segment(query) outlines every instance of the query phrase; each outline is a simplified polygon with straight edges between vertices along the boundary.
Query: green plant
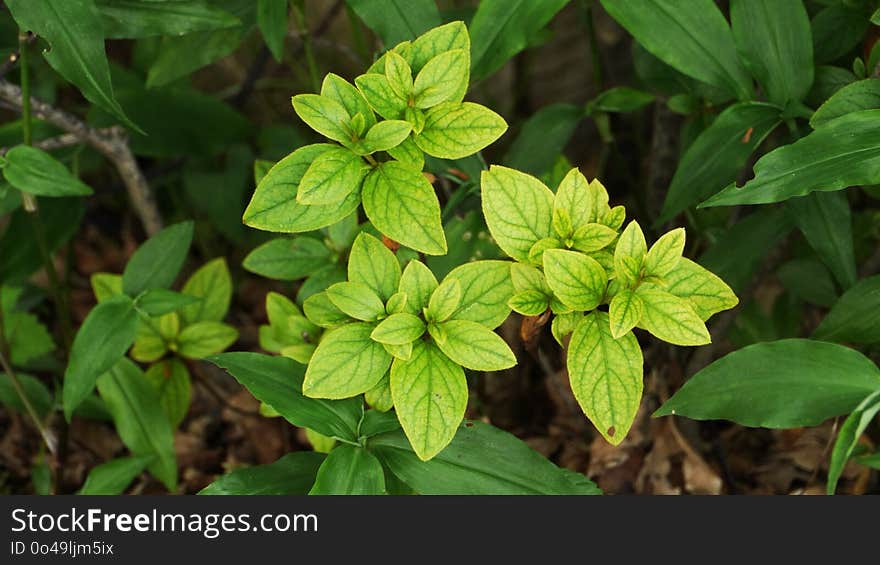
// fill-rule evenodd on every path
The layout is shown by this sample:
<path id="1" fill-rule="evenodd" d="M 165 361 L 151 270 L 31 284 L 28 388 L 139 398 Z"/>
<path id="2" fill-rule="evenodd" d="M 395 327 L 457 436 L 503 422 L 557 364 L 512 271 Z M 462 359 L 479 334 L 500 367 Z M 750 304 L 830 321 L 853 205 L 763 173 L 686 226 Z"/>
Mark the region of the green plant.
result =
<path id="1" fill-rule="evenodd" d="M 454 267 L 439 284 L 432 271 L 415 257 L 393 253 L 384 242 L 364 232 L 357 236 L 347 257 L 348 277 L 303 300 L 303 316 L 288 303 L 286 317 L 278 316 L 279 300 L 269 295 L 271 325 L 264 330 L 264 345 L 307 364 L 301 391 L 309 398 L 344 399 L 362 395 L 378 411 L 394 410 L 415 454 L 429 461 L 454 440 L 467 407 L 468 391 L 464 370 L 499 371 L 517 364 L 512 350 L 493 330 L 507 318 L 511 308 L 528 317 L 554 312 L 553 334 L 560 343 L 574 332 L 567 362 L 576 399 L 606 439 L 617 445 L 628 434 L 642 395 L 642 355 L 631 329 L 637 325 L 670 342 L 681 345 L 701 345 L 711 341 L 703 320 L 736 304 L 736 296 L 719 278 L 682 257 L 685 230 L 671 231 L 648 250 L 641 228 L 634 221 L 620 234 L 626 214 L 622 205 L 611 209 L 606 189 L 572 169 L 561 182 L 556 195 L 534 177 L 495 165 L 481 176 L 483 215 L 498 247 L 518 262 L 476 261 Z M 361 200 L 372 225 L 389 240 L 427 254 L 446 252 L 437 198 L 421 171 L 425 163 L 421 152 L 449 159 L 463 158 L 491 142 L 506 129 L 502 119 L 487 109 L 460 101 L 468 81 L 468 33 L 460 21 L 435 29 L 386 53 L 352 86 L 331 74 L 325 79 L 321 95 L 298 95 L 292 100 L 297 113 L 309 126 L 344 146 L 312 145 L 299 149 L 272 167 L 261 179 L 243 218 L 250 226 L 288 233 L 322 228 L 350 215 Z M 401 134 L 381 146 L 392 159 L 382 162 L 371 156 L 381 145 L 370 145 L 370 130 L 380 127 L 397 128 Z M 276 240 L 253 252 L 250 259 L 271 245 L 290 250 L 306 240 Z M 292 336 L 282 345 L 283 323 L 308 339 Z M 417 232 L 436 225 L 438 236 Z M 375 124 L 374 110 L 386 120 Z M 595 309 L 609 303 L 609 314 Z M 320 334 L 305 324 L 326 329 Z"/>
<path id="2" fill-rule="evenodd" d="M 151 491 L 196 492 L 224 471 L 203 493 L 592 494 L 600 489 L 583 475 L 559 467 L 514 436 L 485 422 L 502 423 L 559 464 L 589 471 L 599 485 L 613 484 L 595 459 L 601 449 L 566 390 L 605 440 L 646 462 L 664 458 L 672 423 L 646 424 L 639 415 L 673 415 L 775 429 L 823 426 L 831 440 L 827 491 L 859 487 L 842 470 L 850 460 L 876 470 L 880 324 L 880 214 L 880 78 L 877 0 L 574 0 L 448 2 L 347 0 L 325 11 L 304 0 L 125 0 L 7 0 L 0 15 L 0 102 L 18 116 L 0 125 L 0 400 L 30 424 L 0 427 L 23 434 L 27 474 L 0 474 L 0 489 L 89 494 Z M 277 432 L 294 451 L 264 466 L 284 451 L 267 441 L 256 454 L 229 439 L 252 425 Z M 729 446 L 720 425 L 698 428 L 714 449 L 701 454 L 711 467 Z M 83 446 L 82 428 L 102 428 L 114 440 L 106 453 Z M 260 403 L 259 413 L 239 403 L 234 383 L 205 363 L 223 368 Z M 213 443 L 197 472 L 186 453 L 198 437 Z M 703 448 L 689 432 L 675 438 L 691 460 Z M 633 36 L 631 64 L 620 60 L 622 40 L 617 23 Z M 735 468 L 718 482 L 734 493 L 747 482 Z M 259 417 L 282 419 L 306 431 L 297 436 Z M 194 383 L 212 394 L 190 406 Z M 185 264 L 202 267 L 174 287 Z M 223 352 L 233 344 L 270 353 Z M 547 25 L 566 6 L 565 26 Z M 82 458 L 94 465 L 83 484 Z M 165 227 L 164 217 L 190 220 Z M 121 276 L 111 272 L 131 255 Z M 278 102 L 293 91 L 292 108 Z"/>
<path id="3" fill-rule="evenodd" d="M 691 134 L 665 198 L 659 221 L 668 220 L 684 210 L 695 226 L 713 223 L 709 208 L 784 203 L 784 209 L 770 207 L 741 219 L 717 244 L 711 263 L 722 264 L 721 255 L 735 259 L 725 267 L 742 287 L 762 257 L 762 248 L 771 249 L 796 227 L 806 243 L 793 259 L 779 268 L 778 277 L 797 306 L 802 301 L 832 308 L 807 340 L 796 338 L 798 332 L 772 326 L 757 336 L 744 332 L 746 346 L 703 368 L 656 412 L 655 416 L 675 414 L 698 419 L 728 419 L 744 425 L 774 428 L 816 426 L 829 418 L 850 414 L 840 429 L 831 457 L 827 492 L 834 492 L 843 467 L 878 409 L 877 396 L 880 380 L 876 364 L 854 349 L 833 343 L 870 344 L 877 342 L 876 298 L 877 276 L 858 280 L 853 219 L 848 198 L 840 189 L 879 183 L 877 160 L 880 123 L 877 101 L 879 46 L 867 44 L 863 55 L 842 62 L 853 52 L 877 7 L 875 2 L 806 3 L 801 1 L 733 0 L 730 4 L 730 24 L 710 0 L 686 8 L 667 1 L 637 2 L 602 0 L 603 7 L 640 42 L 633 56 L 643 79 L 653 88 L 667 91 L 669 109 L 688 115 L 696 135 Z M 755 158 L 754 177 L 737 187 L 737 178 L 750 157 Z M 742 325 L 761 323 L 761 313 L 751 314 Z M 852 61 L 852 71 L 832 65 Z M 721 110 L 715 119 L 708 113 Z M 789 131 L 778 131 L 783 122 Z"/>
<path id="4" fill-rule="evenodd" d="M 641 350 L 632 328 L 639 327 L 670 343 L 687 346 L 703 345 L 712 341 L 703 322 L 714 314 L 737 305 L 737 297 L 719 277 L 682 256 L 686 235 L 681 227 L 662 236 L 649 249 L 639 224 L 633 220 L 620 232 L 626 218 L 623 206 L 610 207 L 607 190 L 596 180 L 589 182 L 576 168 L 569 171 L 554 193 L 536 178 L 508 168 L 494 166 L 482 175 L 482 202 L 487 224 L 496 242 L 516 263 L 510 267 L 515 294 L 509 300 L 510 308 L 524 316 L 541 317 L 540 323 L 548 323 L 545 313 L 552 312 L 552 334 L 560 345 L 567 348 L 567 365 L 572 391 L 582 409 L 606 440 L 618 445 L 628 433 L 641 401 L 643 383 Z M 607 304 L 607 312 L 597 308 Z"/>

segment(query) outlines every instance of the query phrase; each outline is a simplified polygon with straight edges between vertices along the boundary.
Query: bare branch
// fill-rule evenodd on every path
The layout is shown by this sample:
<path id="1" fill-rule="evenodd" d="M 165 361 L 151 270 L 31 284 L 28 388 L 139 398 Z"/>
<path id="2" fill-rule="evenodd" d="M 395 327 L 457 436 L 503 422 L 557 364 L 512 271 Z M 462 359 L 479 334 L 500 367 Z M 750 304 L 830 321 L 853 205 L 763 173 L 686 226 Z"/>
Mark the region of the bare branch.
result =
<path id="1" fill-rule="evenodd" d="M 31 97 L 31 105 L 34 116 L 54 125 L 80 140 L 92 146 L 114 164 L 125 185 L 136 214 L 140 219 L 146 233 L 151 236 L 162 228 L 163 223 L 150 188 L 141 170 L 128 145 L 128 134 L 121 126 L 100 130 L 90 127 L 74 115 Z M 22 102 L 22 95 L 20 87 L 0 78 L 0 98 L 17 110 L 21 110 Z"/>

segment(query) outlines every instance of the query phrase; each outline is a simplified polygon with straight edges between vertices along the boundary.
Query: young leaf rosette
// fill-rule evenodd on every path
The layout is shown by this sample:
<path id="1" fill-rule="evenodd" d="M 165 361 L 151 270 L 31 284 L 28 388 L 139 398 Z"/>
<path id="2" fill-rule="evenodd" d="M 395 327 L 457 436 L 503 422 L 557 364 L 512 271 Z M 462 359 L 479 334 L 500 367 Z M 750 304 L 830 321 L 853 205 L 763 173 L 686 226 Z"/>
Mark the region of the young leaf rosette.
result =
<path id="1" fill-rule="evenodd" d="M 711 342 L 704 322 L 713 314 L 737 305 L 737 297 L 721 279 L 682 255 L 685 243 L 685 229 L 675 229 L 659 238 L 649 249 L 639 223 L 632 221 L 621 231 L 627 214 L 622 206 L 610 207 L 608 192 L 598 180 L 589 181 L 575 168 L 562 179 L 555 193 L 536 178 L 512 169 L 493 165 L 482 177 L 482 203 L 486 222 L 496 242 L 516 262 L 510 266 L 514 293 L 508 305 L 523 316 L 553 315 L 551 330 L 558 343 L 567 349 L 567 364 L 573 393 L 584 412 L 606 440 L 617 446 L 626 436 L 638 410 L 643 388 L 643 355 L 632 329 L 643 328 L 658 338 L 676 345 L 701 345 Z"/>
<path id="2" fill-rule="evenodd" d="M 493 331 L 509 314 L 508 302 L 513 293 L 508 263 L 499 261 L 476 261 L 456 268 L 440 283 L 423 263 L 413 259 L 402 270 L 398 258 L 379 239 L 362 232 L 353 245 L 348 266 L 348 279 L 308 298 L 303 305 L 305 316 L 313 325 L 326 329 L 308 363 L 303 384 L 303 393 L 312 398 L 341 399 L 364 394 L 369 405 L 384 412 L 394 408 L 406 435 L 419 459 L 429 460 L 450 443 L 463 419 L 468 397 L 465 369 L 484 371 L 504 370 L 516 364 L 516 358 L 505 342 Z"/>
<path id="3" fill-rule="evenodd" d="M 334 224 L 362 206 L 366 216 L 381 233 L 403 245 L 427 255 L 444 255 L 448 248 L 441 222 L 440 205 L 433 188 L 422 172 L 425 154 L 440 158 L 456 159 L 474 154 L 498 139 L 508 129 L 503 117 L 478 104 L 462 101 L 468 86 L 470 70 L 470 40 L 464 23 L 455 22 L 429 31 L 413 41 L 401 43 L 380 58 L 352 84 L 332 73 L 325 76 L 320 94 L 299 94 L 292 98 L 294 110 L 304 122 L 331 142 L 301 147 L 274 165 L 261 180 L 242 218 L 247 225 L 262 230 L 285 233 L 308 232 Z"/>

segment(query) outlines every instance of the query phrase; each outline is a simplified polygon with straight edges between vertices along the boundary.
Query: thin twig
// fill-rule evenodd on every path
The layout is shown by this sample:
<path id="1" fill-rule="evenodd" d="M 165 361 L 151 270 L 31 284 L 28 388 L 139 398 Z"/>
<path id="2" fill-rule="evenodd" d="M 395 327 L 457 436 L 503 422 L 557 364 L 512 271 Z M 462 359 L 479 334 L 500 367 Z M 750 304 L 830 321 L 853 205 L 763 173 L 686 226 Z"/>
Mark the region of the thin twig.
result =
<path id="1" fill-rule="evenodd" d="M 17 376 L 6 357 L 7 344 L 2 332 L 2 313 L 0 313 L 0 368 L 9 376 L 11 384 L 20 398 L 24 407 L 40 434 L 47 447 L 53 456 L 57 455 L 58 442 L 54 434 L 43 423 L 29 399 Z"/>
<path id="2" fill-rule="evenodd" d="M 128 145 L 128 136 L 124 128 L 117 126 L 112 128 L 99 130 L 90 127 L 76 116 L 33 97 L 29 97 L 33 115 L 77 137 L 97 150 L 113 163 L 124 183 L 133 207 L 148 235 L 153 235 L 162 228 L 163 223 L 151 190 L 139 166 Z M 6 102 L 18 111 L 22 111 L 23 97 L 20 87 L 0 78 L 0 99 Z"/>
<path id="3" fill-rule="evenodd" d="M 76 145 L 83 142 L 77 135 L 70 133 L 65 133 L 54 137 L 34 142 L 31 146 L 46 151 L 50 151 Z M 12 148 L 8 147 L 0 148 L 0 156 L 4 155 Z"/>

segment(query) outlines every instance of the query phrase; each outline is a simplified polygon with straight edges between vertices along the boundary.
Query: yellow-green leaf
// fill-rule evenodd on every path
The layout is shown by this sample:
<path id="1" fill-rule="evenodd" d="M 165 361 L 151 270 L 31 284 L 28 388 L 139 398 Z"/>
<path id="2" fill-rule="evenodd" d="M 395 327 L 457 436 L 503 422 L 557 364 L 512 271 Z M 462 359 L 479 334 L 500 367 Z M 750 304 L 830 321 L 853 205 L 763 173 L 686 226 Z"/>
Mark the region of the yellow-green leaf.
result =
<path id="1" fill-rule="evenodd" d="M 635 327 L 641 319 L 644 311 L 644 306 L 641 300 L 635 293 L 628 289 L 623 289 L 612 298 L 609 307 L 610 328 L 612 335 L 615 339 L 622 337 Z"/>
<path id="2" fill-rule="evenodd" d="M 464 416 L 468 395 L 467 383 L 462 368 L 453 362 L 432 343 L 418 340 L 414 345 L 411 358 L 407 361 L 395 360 L 391 368 L 390 385 L 394 405 L 404 431 L 418 457 L 424 461 L 431 459 L 451 442 Z"/>
<path id="3" fill-rule="evenodd" d="M 572 334 L 567 356 L 567 364 L 572 390 L 577 401 L 586 415 L 606 440 L 615 445 L 620 444 L 628 433 L 639 407 L 643 388 L 642 375 L 643 356 L 637 340 L 631 332 L 616 340 L 611 333 L 608 314 L 597 311 L 582 319 Z"/>
<path id="4" fill-rule="evenodd" d="M 602 300 L 607 282 L 606 272 L 598 262 L 586 255 L 577 252 L 553 249 L 545 252 L 543 258 L 544 270 L 547 282 L 557 297 L 566 305 L 576 310 L 588 311 L 596 308 Z"/>
<path id="5" fill-rule="evenodd" d="M 644 312 L 638 326 L 648 331 L 658 338 L 676 345 L 689 346 L 703 345 L 711 342 L 711 338 L 704 323 L 689 302 L 653 285 L 643 284 L 636 290 L 636 294 L 644 304 Z"/>
<path id="6" fill-rule="evenodd" d="M 683 253 L 685 242 L 685 232 L 684 228 L 678 228 L 663 235 L 652 245 L 645 258 L 645 269 L 647 274 L 663 277 L 675 269 Z"/>
<path id="7" fill-rule="evenodd" d="M 373 328 L 371 324 L 358 322 L 344 325 L 326 332 L 317 348 L 307 368 L 303 385 L 303 393 L 308 397 L 336 399 L 348 398 L 365 392 L 375 386 L 386 372 L 391 364 L 391 357 L 381 345 L 369 338 Z"/>
<path id="8" fill-rule="evenodd" d="M 516 357 L 504 340 L 493 331 L 478 323 L 465 320 L 451 320 L 438 324 L 429 324 L 428 329 L 435 342 L 443 353 L 456 363 L 468 369 L 482 371 L 496 371 L 510 368 L 516 364 Z"/>

